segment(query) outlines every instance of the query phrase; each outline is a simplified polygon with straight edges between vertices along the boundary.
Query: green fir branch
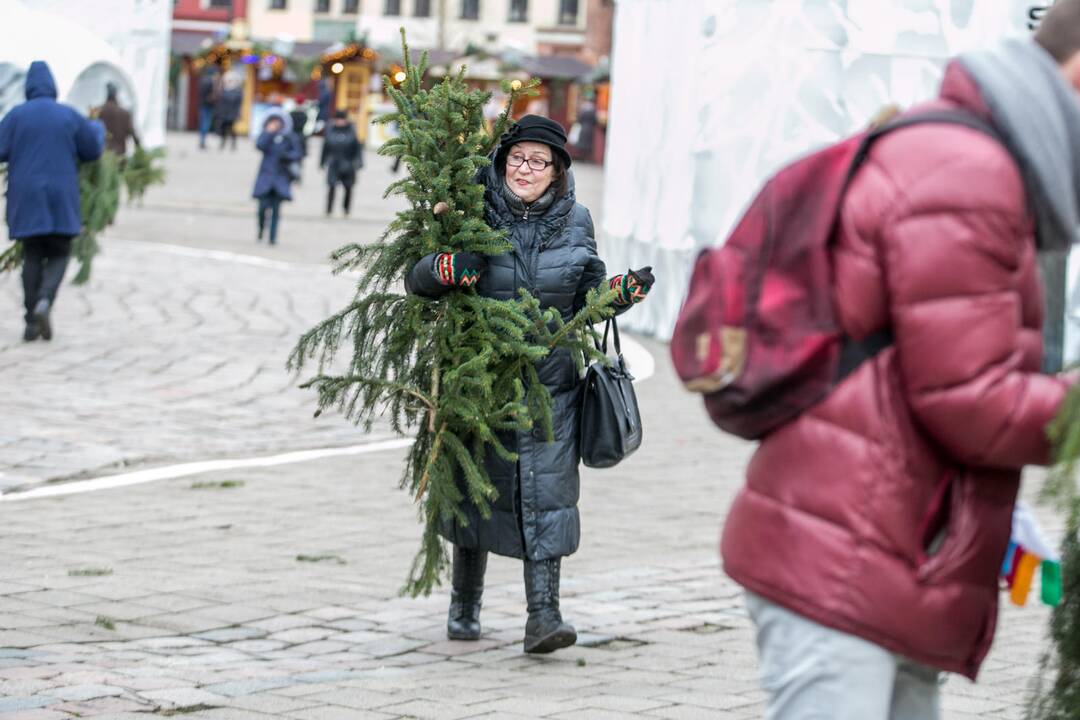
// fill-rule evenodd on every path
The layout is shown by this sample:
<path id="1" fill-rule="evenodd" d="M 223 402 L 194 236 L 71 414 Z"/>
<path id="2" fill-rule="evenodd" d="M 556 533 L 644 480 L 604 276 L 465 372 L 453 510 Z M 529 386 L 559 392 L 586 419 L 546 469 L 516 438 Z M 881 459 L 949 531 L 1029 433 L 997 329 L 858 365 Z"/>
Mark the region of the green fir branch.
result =
<path id="1" fill-rule="evenodd" d="M 1060 410 L 1046 430 L 1054 451 L 1055 465 L 1051 468 L 1041 492 L 1041 500 L 1066 510 L 1066 528 L 1061 550 L 1062 602 L 1052 610 L 1050 624 L 1050 647 L 1041 659 L 1026 717 L 1030 720 L 1080 720 L 1080 489 L 1077 484 L 1076 470 L 1080 464 L 1080 387 L 1074 385 L 1068 392 Z"/>

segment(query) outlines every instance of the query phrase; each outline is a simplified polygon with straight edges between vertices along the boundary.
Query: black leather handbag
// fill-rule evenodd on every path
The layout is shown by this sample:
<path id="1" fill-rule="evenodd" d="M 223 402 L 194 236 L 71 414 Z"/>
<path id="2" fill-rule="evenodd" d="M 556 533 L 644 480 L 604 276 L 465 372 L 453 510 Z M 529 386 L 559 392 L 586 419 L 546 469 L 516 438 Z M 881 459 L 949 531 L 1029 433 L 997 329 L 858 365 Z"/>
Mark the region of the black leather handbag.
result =
<path id="1" fill-rule="evenodd" d="M 587 370 L 583 386 L 580 413 L 579 442 L 582 461 L 587 467 L 606 468 L 614 466 L 637 450 L 642 440 L 642 425 L 636 396 L 633 386 L 633 377 L 628 370 L 622 354 L 617 322 L 612 317 L 605 327 L 602 346 L 597 346 L 606 356 L 609 330 L 613 331 L 614 347 L 616 355 L 609 364 L 599 362 L 591 364 Z"/>

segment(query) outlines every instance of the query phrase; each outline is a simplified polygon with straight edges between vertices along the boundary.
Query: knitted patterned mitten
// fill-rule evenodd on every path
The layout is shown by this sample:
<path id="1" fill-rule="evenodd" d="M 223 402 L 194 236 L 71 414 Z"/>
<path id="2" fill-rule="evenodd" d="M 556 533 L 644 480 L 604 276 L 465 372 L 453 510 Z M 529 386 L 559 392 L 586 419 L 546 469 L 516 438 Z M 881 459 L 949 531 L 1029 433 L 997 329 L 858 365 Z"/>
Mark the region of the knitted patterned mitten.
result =
<path id="1" fill-rule="evenodd" d="M 437 277 L 442 284 L 448 286 L 469 287 L 475 285 L 486 268 L 488 263 L 487 259 L 483 256 L 470 253 L 440 253 L 435 256 L 434 266 Z"/>
<path id="2" fill-rule="evenodd" d="M 629 270 L 624 274 L 617 275 L 609 280 L 609 287 L 620 292 L 616 298 L 615 305 L 624 306 L 640 302 L 645 299 L 655 282 L 651 266 L 647 266 L 635 271 Z"/>

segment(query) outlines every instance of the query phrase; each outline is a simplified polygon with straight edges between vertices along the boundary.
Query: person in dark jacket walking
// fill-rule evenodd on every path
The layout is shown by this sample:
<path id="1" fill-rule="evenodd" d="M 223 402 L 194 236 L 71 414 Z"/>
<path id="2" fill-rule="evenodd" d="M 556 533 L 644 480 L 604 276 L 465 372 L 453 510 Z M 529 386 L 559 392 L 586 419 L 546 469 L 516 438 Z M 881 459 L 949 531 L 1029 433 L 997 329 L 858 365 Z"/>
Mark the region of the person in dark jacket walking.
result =
<path id="1" fill-rule="evenodd" d="M 349 215 L 353 186 L 355 182 L 357 169 L 363 167 L 362 145 L 357 137 L 355 126 L 348 120 L 346 110 L 338 110 L 332 123 L 327 129 L 324 138 L 320 166 L 326 169 L 328 188 L 326 211 L 328 217 L 332 212 L 337 184 L 343 187 L 343 208 L 345 216 Z"/>
<path id="2" fill-rule="evenodd" d="M 96 160 L 104 152 L 104 129 L 100 123 L 88 120 L 72 108 L 58 103 L 56 84 L 46 63 L 36 60 L 28 69 L 25 87 L 26 102 L 12 109 L 0 122 L 0 161 L 9 164 L 6 210 L 9 236 L 23 243 L 22 275 L 26 326 L 23 340 L 52 339 L 50 315 L 69 260 L 72 238 L 80 233 L 82 225 L 78 173 L 78 163 Z"/>
<path id="3" fill-rule="evenodd" d="M 231 149 L 235 151 L 237 146 L 234 125 L 238 119 L 243 105 L 243 78 L 238 73 L 230 72 L 224 76 L 222 90 L 215 106 L 215 119 L 221 139 L 220 149 L 224 151 L 227 141 L 231 144 Z"/>
<path id="4" fill-rule="evenodd" d="M 308 154 L 308 136 L 307 132 L 308 118 L 307 112 L 305 108 L 305 99 L 301 96 L 295 99 L 289 112 L 292 123 L 293 130 L 300 144 L 302 156 L 306 158 Z"/>
<path id="5" fill-rule="evenodd" d="M 481 633 L 479 614 L 488 552 L 523 559 L 528 611 L 524 644 L 526 653 L 547 653 L 576 643 L 576 630 L 564 622 L 559 609 L 560 559 L 576 551 L 579 541 L 579 457 L 577 433 L 581 379 L 570 351 L 559 350 L 540 362 L 537 373 L 551 393 L 555 440 L 546 443 L 540 429 L 503 435 L 500 439 L 520 455 L 517 462 L 508 462 L 490 452 L 485 465 L 498 494 L 487 520 L 474 505 L 464 505 L 467 524 L 445 523 L 440 533 L 454 545 L 451 601 L 446 632 L 451 639 L 477 640 Z M 513 251 L 491 258 L 465 253 L 428 255 L 419 261 L 405 279 L 408 292 L 432 298 L 472 285 L 481 296 L 510 301 L 524 288 L 539 298 L 544 308 L 555 308 L 567 321 L 584 306 L 587 292 L 606 281 L 606 268 L 597 251 L 590 212 L 576 201 L 565 132 L 559 124 L 542 116 L 524 116 L 502 139 L 491 166 L 483 172 L 487 221 L 492 227 L 507 230 Z M 619 290 L 618 309 L 623 311 L 645 298 L 654 282 L 650 267 L 609 278 L 611 286 Z"/>
<path id="6" fill-rule="evenodd" d="M 258 231 L 257 240 L 261 241 L 269 224 L 268 241 L 270 245 L 276 245 L 281 202 L 292 199 L 291 184 L 295 180 L 293 166 L 301 160 L 302 156 L 298 140 L 292 131 L 290 116 L 279 110 L 274 110 L 265 121 L 262 132 L 257 140 L 256 147 L 263 154 L 252 195 L 258 202 Z"/>
<path id="7" fill-rule="evenodd" d="M 132 139 L 137 147 L 142 147 L 136 132 L 131 112 L 120 106 L 117 99 L 118 87 L 112 83 L 108 83 L 106 87 L 107 97 L 106 101 L 99 111 L 98 116 L 105 128 L 106 136 L 106 149 L 112 152 L 122 159 L 127 156 L 127 145 L 128 137 Z"/>
<path id="8" fill-rule="evenodd" d="M 333 96 L 329 84 L 325 78 L 320 78 L 318 85 L 318 95 L 317 100 L 318 108 L 316 120 L 316 132 L 325 130 L 331 119 L 331 108 L 333 101 Z"/>
<path id="9" fill-rule="evenodd" d="M 206 149 L 206 136 L 210 133 L 214 118 L 214 111 L 219 89 L 218 84 L 219 77 L 215 66 L 209 64 L 200 76 L 198 89 L 199 109 L 199 149 Z"/>

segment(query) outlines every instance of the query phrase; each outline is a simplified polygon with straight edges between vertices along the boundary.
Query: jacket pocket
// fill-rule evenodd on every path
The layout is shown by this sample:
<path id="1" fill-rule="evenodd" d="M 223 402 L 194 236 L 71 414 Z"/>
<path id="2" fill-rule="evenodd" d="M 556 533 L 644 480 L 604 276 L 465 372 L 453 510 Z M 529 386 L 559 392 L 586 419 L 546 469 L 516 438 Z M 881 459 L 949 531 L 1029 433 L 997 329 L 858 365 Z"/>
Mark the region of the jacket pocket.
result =
<path id="1" fill-rule="evenodd" d="M 920 551 L 917 573 L 919 581 L 925 584 L 964 583 L 992 588 L 996 586 L 997 576 L 1010 535 L 1012 510 L 1017 486 L 1015 480 L 996 473 L 980 473 L 978 478 L 969 470 L 959 470 L 945 475 L 939 485 L 922 523 Z"/>

